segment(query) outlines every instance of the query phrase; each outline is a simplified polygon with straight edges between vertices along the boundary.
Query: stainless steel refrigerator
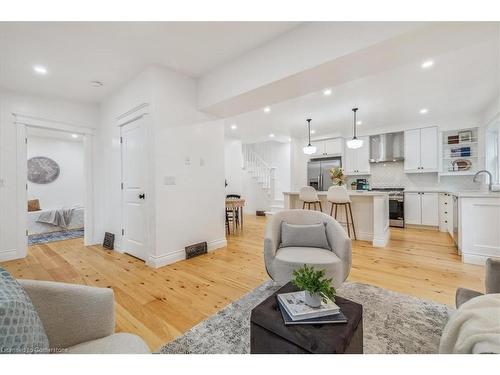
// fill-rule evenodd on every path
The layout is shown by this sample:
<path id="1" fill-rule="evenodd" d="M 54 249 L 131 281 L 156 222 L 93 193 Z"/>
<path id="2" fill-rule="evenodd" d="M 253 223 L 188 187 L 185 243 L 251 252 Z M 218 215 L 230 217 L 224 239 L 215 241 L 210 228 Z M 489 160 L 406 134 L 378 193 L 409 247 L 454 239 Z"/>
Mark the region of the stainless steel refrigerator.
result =
<path id="1" fill-rule="evenodd" d="M 332 157 L 328 158 L 316 159 L 312 159 L 308 162 L 307 169 L 307 177 L 308 185 L 314 187 L 318 191 L 327 191 L 330 186 L 332 186 L 332 181 L 330 175 L 330 169 L 338 167 L 342 167 L 341 157 Z"/>

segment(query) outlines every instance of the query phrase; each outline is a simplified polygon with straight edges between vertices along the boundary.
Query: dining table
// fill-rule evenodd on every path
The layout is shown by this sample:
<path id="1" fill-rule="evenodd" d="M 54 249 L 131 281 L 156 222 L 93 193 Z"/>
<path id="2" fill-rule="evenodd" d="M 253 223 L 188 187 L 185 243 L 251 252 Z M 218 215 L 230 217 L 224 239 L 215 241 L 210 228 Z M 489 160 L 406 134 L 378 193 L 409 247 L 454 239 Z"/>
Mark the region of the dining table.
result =
<path id="1" fill-rule="evenodd" d="M 238 216 L 239 220 L 241 230 L 243 230 L 243 208 L 245 204 L 245 199 L 241 198 L 227 198 L 226 197 L 225 202 L 226 211 L 228 210 L 232 212 L 232 219 L 233 233 L 235 233 L 237 227 L 236 225 L 237 221 L 236 219 Z"/>

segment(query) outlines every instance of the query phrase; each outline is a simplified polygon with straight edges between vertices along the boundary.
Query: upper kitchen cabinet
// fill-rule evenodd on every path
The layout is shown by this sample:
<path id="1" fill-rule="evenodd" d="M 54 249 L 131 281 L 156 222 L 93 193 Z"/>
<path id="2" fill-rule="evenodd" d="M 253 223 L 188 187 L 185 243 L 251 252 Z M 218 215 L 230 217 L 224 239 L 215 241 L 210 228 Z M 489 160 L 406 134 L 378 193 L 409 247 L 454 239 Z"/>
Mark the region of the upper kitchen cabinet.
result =
<path id="1" fill-rule="evenodd" d="M 404 153 L 405 157 L 404 166 L 405 173 L 415 173 L 438 172 L 438 154 L 439 150 L 438 143 L 438 127 L 426 127 L 426 128 L 407 130 L 404 134 Z"/>
<path id="2" fill-rule="evenodd" d="M 369 160 L 370 156 L 369 149 L 370 148 L 369 141 L 369 136 L 363 137 L 357 137 L 361 140 L 363 140 L 363 146 L 357 149 L 351 149 L 346 146 L 344 154 L 343 163 L 345 174 L 350 175 L 367 175 L 371 173 L 370 163 Z"/>
<path id="3" fill-rule="evenodd" d="M 334 138 L 330 139 L 311 141 L 312 145 L 317 147 L 317 152 L 310 156 L 336 156 L 342 154 L 343 146 L 343 142 L 342 138 Z"/>

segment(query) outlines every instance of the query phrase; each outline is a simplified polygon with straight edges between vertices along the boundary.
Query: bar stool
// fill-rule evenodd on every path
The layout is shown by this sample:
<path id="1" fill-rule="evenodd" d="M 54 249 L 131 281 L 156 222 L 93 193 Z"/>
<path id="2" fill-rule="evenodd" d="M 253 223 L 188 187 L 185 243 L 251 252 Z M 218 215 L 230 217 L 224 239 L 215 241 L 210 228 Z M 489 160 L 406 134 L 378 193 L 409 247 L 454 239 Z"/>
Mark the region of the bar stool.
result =
<path id="1" fill-rule="evenodd" d="M 335 214 L 334 218 L 337 219 L 337 210 L 339 205 L 344 206 L 345 210 L 346 219 L 346 223 L 348 235 L 350 238 L 350 225 L 352 225 L 354 235 L 354 239 L 357 239 L 352 211 L 351 206 L 351 201 L 348 193 L 345 187 L 341 186 L 331 186 L 327 192 L 327 200 L 332 204 L 331 209 L 330 216 L 333 216 L 333 209 L 335 205 Z M 349 218 L 349 213 L 350 215 L 350 221 Z"/>
<path id="2" fill-rule="evenodd" d="M 316 204 L 319 204 L 320 210 L 322 213 L 322 206 L 321 202 L 318 197 L 317 192 L 314 188 L 310 186 L 305 186 L 307 187 L 302 187 L 299 192 L 299 199 L 303 201 L 303 207 L 302 207 L 304 210 L 307 203 L 309 211 L 311 208 L 311 204 L 314 204 L 314 210 L 318 210 Z"/>

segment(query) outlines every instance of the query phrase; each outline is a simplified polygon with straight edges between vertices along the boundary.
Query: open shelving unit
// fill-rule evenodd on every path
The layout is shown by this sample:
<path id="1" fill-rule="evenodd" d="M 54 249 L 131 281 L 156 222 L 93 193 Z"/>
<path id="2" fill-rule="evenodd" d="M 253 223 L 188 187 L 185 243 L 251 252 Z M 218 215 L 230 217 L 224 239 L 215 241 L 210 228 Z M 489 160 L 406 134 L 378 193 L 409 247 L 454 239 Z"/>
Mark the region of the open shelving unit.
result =
<path id="1" fill-rule="evenodd" d="M 479 140 L 478 127 L 470 128 L 442 131 L 441 158 L 441 163 L 440 176 L 461 176 L 474 175 L 480 168 L 482 158 Z"/>

